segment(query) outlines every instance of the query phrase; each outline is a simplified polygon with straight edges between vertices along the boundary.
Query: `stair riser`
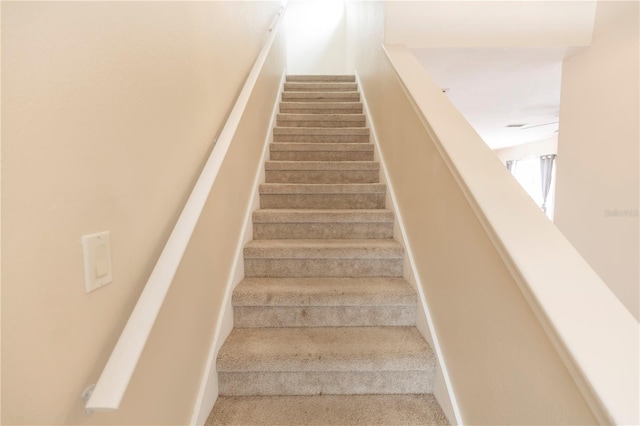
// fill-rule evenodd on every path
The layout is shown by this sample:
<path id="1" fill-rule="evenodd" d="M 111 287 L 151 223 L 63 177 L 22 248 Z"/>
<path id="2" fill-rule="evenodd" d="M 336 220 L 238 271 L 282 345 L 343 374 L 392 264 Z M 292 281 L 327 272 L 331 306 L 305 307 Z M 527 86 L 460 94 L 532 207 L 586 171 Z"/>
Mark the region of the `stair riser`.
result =
<path id="1" fill-rule="evenodd" d="M 271 278 L 282 277 L 401 277 L 403 273 L 403 260 L 396 258 L 387 259 L 383 258 L 373 259 L 278 259 L 250 258 L 244 260 L 246 277 L 267 277 Z"/>
<path id="2" fill-rule="evenodd" d="M 255 223 L 253 227 L 253 234 L 254 239 L 338 239 L 342 238 L 355 239 L 378 239 L 393 238 L 393 222 L 386 223 Z"/>
<path id="3" fill-rule="evenodd" d="M 308 372 L 246 372 L 236 373 L 218 372 L 219 388 L 219 394 L 223 396 L 276 395 L 309 395 L 332 394 L 418 394 L 431 393 L 433 388 L 433 367 L 428 371 L 390 371 L 368 372 L 341 372 L 330 371 Z"/>
<path id="4" fill-rule="evenodd" d="M 368 135 L 314 135 L 311 134 L 307 135 L 273 135 L 273 142 L 306 143 L 369 143 L 370 141 Z"/>
<path id="5" fill-rule="evenodd" d="M 280 113 L 301 114 L 362 114 L 363 108 L 360 106 L 353 108 L 354 107 L 344 108 L 307 108 L 292 106 L 286 106 L 280 105 Z"/>
<path id="6" fill-rule="evenodd" d="M 376 194 L 261 194 L 260 199 L 260 207 L 263 209 L 381 209 L 385 208 L 385 194 L 374 193 Z"/>
<path id="7" fill-rule="evenodd" d="M 367 183 L 379 183 L 379 172 L 375 170 L 335 171 L 331 170 L 266 170 L 265 175 L 266 183 L 303 183 L 332 184 Z"/>
<path id="8" fill-rule="evenodd" d="M 286 82 L 355 82 L 355 76 L 351 75 L 287 75 L 286 78 Z"/>
<path id="9" fill-rule="evenodd" d="M 209 426 L 216 425 L 238 426 L 257 425 L 341 425 L 360 426 L 383 425 L 414 425 L 449 426 L 450 424 L 433 395 L 423 394 L 421 395 L 338 395 L 221 397 L 217 399 L 216 404 L 205 425 Z"/>
<path id="10" fill-rule="evenodd" d="M 357 91 L 357 83 L 329 82 L 285 82 L 284 87 L 284 91 L 307 92 L 352 92 Z"/>
<path id="11" fill-rule="evenodd" d="M 234 306 L 234 327 L 243 328 L 288 327 L 321 327 L 334 326 L 338 327 L 351 326 L 415 326 L 416 310 L 415 306 L 295 306 L 291 307 L 275 306 Z"/>
<path id="12" fill-rule="evenodd" d="M 282 92 L 282 101 L 287 102 L 333 102 L 360 102 L 360 97 L 358 92 L 344 92 L 332 93 L 310 92 Z"/>
<path id="13" fill-rule="evenodd" d="M 322 128 L 342 128 L 365 127 L 365 120 L 347 120 L 349 121 L 339 120 L 324 121 L 318 120 L 295 120 L 277 119 L 277 125 L 281 127 L 299 127 Z"/>
<path id="14" fill-rule="evenodd" d="M 373 161 L 374 157 L 373 151 L 270 151 L 270 159 L 274 161 Z"/>

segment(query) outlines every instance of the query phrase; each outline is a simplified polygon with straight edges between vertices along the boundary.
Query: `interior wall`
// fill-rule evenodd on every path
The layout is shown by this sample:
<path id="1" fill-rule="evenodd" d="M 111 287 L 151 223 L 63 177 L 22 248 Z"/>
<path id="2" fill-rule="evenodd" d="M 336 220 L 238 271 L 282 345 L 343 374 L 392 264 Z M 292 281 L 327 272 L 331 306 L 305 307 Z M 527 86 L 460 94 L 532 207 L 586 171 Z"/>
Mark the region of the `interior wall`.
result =
<path id="1" fill-rule="evenodd" d="M 555 223 L 635 317 L 640 320 L 639 194 L 639 79 L 639 2 L 613 1 L 599 1 L 597 9 L 593 41 L 591 46 L 566 59 L 563 64 L 557 168 L 557 182 Z"/>
<path id="2" fill-rule="evenodd" d="M 204 275 L 206 268 L 180 269 L 163 310 L 118 413 L 85 415 L 79 394 L 97 379 L 143 287 L 235 99 L 265 39 L 281 2 L 3 2 L 2 7 L 2 221 L 2 424 L 188 424 L 215 323 L 218 279 Z M 88 295 L 84 291 L 81 235 L 108 230 L 111 234 L 113 283 Z M 223 268 L 230 250 L 202 251 L 198 237 L 191 244 L 184 263 L 190 267 L 204 263 Z M 225 235 L 216 220 L 199 224 L 196 232 Z M 219 197 L 233 208 L 243 198 L 222 188 Z M 256 136 L 258 125 L 243 140 L 265 140 Z M 271 106 L 264 105 L 264 114 L 267 121 Z M 253 158 L 241 147 L 239 156 Z"/>
<path id="3" fill-rule="evenodd" d="M 345 44 L 346 27 L 344 13 L 346 3 L 342 0 L 313 0 L 311 1 L 293 1 L 289 3 L 284 22 L 287 36 L 287 74 L 347 74 Z"/>

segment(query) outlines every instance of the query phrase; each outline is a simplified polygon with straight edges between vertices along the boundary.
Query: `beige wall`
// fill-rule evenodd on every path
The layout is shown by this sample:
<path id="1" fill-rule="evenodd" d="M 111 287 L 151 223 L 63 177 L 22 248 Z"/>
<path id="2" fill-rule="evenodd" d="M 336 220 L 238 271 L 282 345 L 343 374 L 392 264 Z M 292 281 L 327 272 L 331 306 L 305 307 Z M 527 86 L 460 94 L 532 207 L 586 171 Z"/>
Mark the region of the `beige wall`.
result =
<path id="1" fill-rule="evenodd" d="M 410 245 L 462 416 L 462 421 L 466 424 L 594 424 L 596 420 L 522 291 L 466 197 L 438 148 L 406 97 L 394 71 L 382 52 L 383 10 L 376 3 L 362 3 L 348 14 L 349 47 L 355 68 L 360 76 L 388 172 L 388 180 L 393 186 Z M 439 111 L 442 102 L 447 103 L 438 121 L 458 130 L 474 146 L 473 150 L 483 150 L 483 160 L 490 161 L 494 171 L 504 173 L 504 180 L 522 201 L 525 195 L 515 190 L 516 183 L 506 178 L 507 173 L 490 151 L 463 120 L 434 83 L 429 82 L 435 111 Z M 415 71 L 424 72 L 414 58 Z"/>
<path id="2" fill-rule="evenodd" d="M 280 6 L 279 2 L 128 2 L 2 3 L 2 248 L 2 424 L 184 424 L 189 422 L 233 255 L 249 193 L 285 57 L 271 64 L 259 95 L 254 100 L 253 123 L 240 131 L 228 157 L 238 165 L 225 164 L 196 232 L 118 413 L 85 415 L 79 397 L 84 388 L 96 380 L 146 280 L 236 96 L 267 34 L 267 28 Z M 81 235 L 106 230 L 111 232 L 114 282 L 91 294 L 84 293 Z M 229 182 L 240 181 L 233 191 Z M 211 246 L 212 235 L 219 244 Z"/>
<path id="3" fill-rule="evenodd" d="M 640 319 L 639 234 L 639 101 L 639 2 L 600 1 L 597 8 L 593 42 L 591 46 L 564 61 L 563 67 L 558 150 L 555 223 L 635 317 Z"/>

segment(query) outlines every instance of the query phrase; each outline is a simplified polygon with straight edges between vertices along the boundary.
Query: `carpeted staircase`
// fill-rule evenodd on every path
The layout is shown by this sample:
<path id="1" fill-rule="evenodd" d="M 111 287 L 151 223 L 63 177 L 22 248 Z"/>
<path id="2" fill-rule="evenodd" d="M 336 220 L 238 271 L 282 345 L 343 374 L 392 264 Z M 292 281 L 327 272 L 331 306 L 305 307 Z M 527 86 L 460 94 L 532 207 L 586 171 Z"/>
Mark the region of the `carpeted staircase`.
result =
<path id="1" fill-rule="evenodd" d="M 254 239 L 244 247 L 245 278 L 233 292 L 234 328 L 216 358 L 220 395 L 206 425 L 406 425 L 449 424 L 431 393 L 437 361 L 429 345 L 415 327 L 417 298 L 413 289 L 403 278 L 403 247 L 393 239 L 393 212 L 385 209 L 386 185 L 379 183 L 379 165 L 376 161 L 354 76 L 287 76 L 270 152 L 270 160 L 265 163 L 266 183 L 260 186 L 260 209 L 253 214 Z"/>

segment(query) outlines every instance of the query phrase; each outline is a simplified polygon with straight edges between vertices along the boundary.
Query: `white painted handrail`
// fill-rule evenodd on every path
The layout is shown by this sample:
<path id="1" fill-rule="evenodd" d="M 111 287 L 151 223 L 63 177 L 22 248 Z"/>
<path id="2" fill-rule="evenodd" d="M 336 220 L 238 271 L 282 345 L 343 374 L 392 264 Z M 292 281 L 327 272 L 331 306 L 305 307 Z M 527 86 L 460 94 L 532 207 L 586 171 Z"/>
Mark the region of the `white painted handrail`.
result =
<path id="1" fill-rule="evenodd" d="M 86 404 L 87 413 L 97 410 L 109 411 L 118 409 L 175 275 L 230 145 L 254 87 L 275 39 L 286 7 L 286 3 L 278 13 L 269 29 L 270 33 L 259 54 L 252 68 L 209 157 L 143 290 L 93 390 L 85 391 L 85 396 L 90 395 Z"/>
<path id="2" fill-rule="evenodd" d="M 404 46 L 388 45 L 383 47 L 387 57 L 416 112 L 432 135 L 434 143 L 499 252 L 573 377 L 582 394 L 601 423 L 624 425 L 639 424 L 639 365 L 638 350 L 640 325 L 554 225 L 541 214 L 514 199 L 512 203 L 503 203 L 501 197 L 511 191 L 504 179 L 504 167 L 497 162 L 494 155 L 465 122 L 461 115 L 450 102 L 444 100 L 441 89 L 430 79 L 411 51 Z M 533 251 L 531 245 L 536 243 L 541 250 Z"/>

